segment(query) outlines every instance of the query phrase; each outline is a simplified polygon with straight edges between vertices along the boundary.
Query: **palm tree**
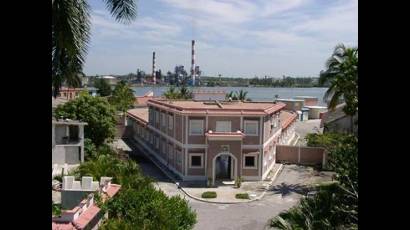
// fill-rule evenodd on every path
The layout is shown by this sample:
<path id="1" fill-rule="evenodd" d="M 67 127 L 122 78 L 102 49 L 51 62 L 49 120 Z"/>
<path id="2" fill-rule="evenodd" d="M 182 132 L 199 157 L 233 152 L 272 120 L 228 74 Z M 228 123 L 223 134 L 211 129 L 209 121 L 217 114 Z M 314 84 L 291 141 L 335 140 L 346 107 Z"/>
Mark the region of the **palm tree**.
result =
<path id="1" fill-rule="evenodd" d="M 87 46 L 90 38 L 90 8 L 87 0 L 52 0 L 52 75 L 53 97 L 57 96 L 62 85 L 65 81 L 71 87 L 78 87 L 80 81 L 77 74 L 82 72 L 82 68 L 87 50 Z M 104 0 L 107 8 L 115 19 L 120 22 L 128 23 L 136 17 L 136 0 Z"/>
<path id="2" fill-rule="evenodd" d="M 165 94 L 163 94 L 165 98 L 170 99 L 176 99 L 178 95 L 178 92 L 176 91 L 174 86 L 172 86 L 165 92 L 163 93 Z"/>
<path id="3" fill-rule="evenodd" d="M 182 85 L 182 86 L 179 93 L 179 98 L 182 99 L 192 99 L 192 91 L 191 93 L 185 85 Z"/>
<path id="4" fill-rule="evenodd" d="M 226 94 L 226 99 L 238 100 L 237 99 L 237 97 L 235 92 L 233 91 L 230 92 Z"/>
<path id="5" fill-rule="evenodd" d="M 346 114 L 353 116 L 355 115 L 358 109 L 358 71 L 357 73 L 358 65 L 358 48 L 347 48 L 342 44 L 338 44 L 335 48 L 331 57 L 326 61 L 326 70 L 320 73 L 319 83 L 322 85 L 326 83 L 330 83 L 330 88 L 325 92 L 324 100 L 329 101 L 328 106 L 329 109 L 334 109 L 339 102 L 343 99 L 347 105 L 345 110 Z"/>
<path id="6" fill-rule="evenodd" d="M 247 98 L 247 93 L 249 92 L 245 91 L 243 91 L 242 89 L 236 94 L 238 95 L 237 98 L 238 100 L 245 101 Z"/>

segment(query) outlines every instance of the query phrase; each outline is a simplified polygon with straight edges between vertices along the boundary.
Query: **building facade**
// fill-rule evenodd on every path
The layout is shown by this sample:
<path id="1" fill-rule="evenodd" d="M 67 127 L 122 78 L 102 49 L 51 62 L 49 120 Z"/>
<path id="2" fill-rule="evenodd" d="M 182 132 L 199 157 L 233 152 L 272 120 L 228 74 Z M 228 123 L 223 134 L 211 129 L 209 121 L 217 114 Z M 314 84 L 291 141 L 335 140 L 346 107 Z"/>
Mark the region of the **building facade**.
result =
<path id="1" fill-rule="evenodd" d="M 294 124 L 298 115 L 292 112 L 284 111 L 285 104 L 281 103 L 261 102 L 178 101 L 162 100 L 148 100 L 148 108 L 137 108 L 127 111 L 127 125 L 132 127 L 133 133 L 132 137 L 140 147 L 157 158 L 161 163 L 165 165 L 183 180 L 207 180 L 213 183 L 218 180 L 232 180 L 240 176 L 245 180 L 263 180 L 275 163 L 276 143 L 289 143 L 294 135 Z"/>

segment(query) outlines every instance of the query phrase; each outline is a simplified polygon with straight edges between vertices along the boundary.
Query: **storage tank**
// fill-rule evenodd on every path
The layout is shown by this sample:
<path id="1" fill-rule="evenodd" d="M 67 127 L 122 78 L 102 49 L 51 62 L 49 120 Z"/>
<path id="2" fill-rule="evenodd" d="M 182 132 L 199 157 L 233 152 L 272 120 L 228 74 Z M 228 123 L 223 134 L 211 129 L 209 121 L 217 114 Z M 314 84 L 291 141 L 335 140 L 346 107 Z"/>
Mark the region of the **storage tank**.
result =
<path id="1" fill-rule="evenodd" d="M 310 117 L 309 112 L 309 108 L 304 107 L 304 108 L 301 109 L 302 117 L 302 121 L 307 121 Z"/>
<path id="2" fill-rule="evenodd" d="M 309 118 L 312 119 L 319 119 L 321 118 L 320 114 L 327 111 L 327 107 L 323 106 L 307 106 L 305 107 L 309 109 Z"/>
<path id="3" fill-rule="evenodd" d="M 318 105 L 318 99 L 317 97 L 309 96 L 295 96 L 294 99 L 303 100 L 304 100 L 304 105 L 307 106 L 314 106 Z"/>
<path id="4" fill-rule="evenodd" d="M 296 111 L 300 111 L 304 105 L 304 100 L 296 99 L 276 99 L 277 102 L 281 102 L 285 104 L 287 104 L 286 105 L 285 109 L 287 110 Z"/>

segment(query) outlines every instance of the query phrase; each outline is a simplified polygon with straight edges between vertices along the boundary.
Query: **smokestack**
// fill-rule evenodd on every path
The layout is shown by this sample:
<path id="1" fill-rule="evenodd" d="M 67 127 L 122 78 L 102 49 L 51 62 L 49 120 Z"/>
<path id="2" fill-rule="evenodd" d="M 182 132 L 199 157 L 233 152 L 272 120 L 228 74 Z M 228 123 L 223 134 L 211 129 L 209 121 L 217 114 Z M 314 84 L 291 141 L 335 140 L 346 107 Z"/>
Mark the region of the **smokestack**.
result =
<path id="1" fill-rule="evenodd" d="M 155 52 L 153 52 L 152 67 L 152 71 L 153 83 L 156 84 L 156 75 L 155 77 L 156 71 L 156 63 Z"/>
<path id="2" fill-rule="evenodd" d="M 192 50 L 191 65 L 191 71 L 192 83 L 194 87 L 195 85 L 195 40 L 192 40 Z"/>

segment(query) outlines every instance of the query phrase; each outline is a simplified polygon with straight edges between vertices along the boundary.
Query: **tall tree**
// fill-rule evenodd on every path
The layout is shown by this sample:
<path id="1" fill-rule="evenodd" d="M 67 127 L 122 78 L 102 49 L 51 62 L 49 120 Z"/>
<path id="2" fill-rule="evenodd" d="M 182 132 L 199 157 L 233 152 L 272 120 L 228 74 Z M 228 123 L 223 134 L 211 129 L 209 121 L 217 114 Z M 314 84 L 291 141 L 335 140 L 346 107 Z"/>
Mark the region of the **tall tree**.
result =
<path id="1" fill-rule="evenodd" d="M 61 87 L 64 82 L 71 87 L 78 87 L 81 82 L 77 74 L 82 72 L 82 68 L 87 51 L 87 46 L 90 39 L 90 30 L 91 26 L 90 19 L 90 7 L 87 0 L 52 0 L 52 79 L 53 97 L 57 96 Z M 103 0 L 112 16 L 119 22 L 128 23 L 136 17 L 136 0 Z"/>
<path id="2" fill-rule="evenodd" d="M 338 44 L 335 48 L 331 56 L 326 63 L 326 70 L 320 73 L 319 83 L 321 84 L 330 83 L 330 87 L 326 92 L 324 98 L 325 100 L 329 100 L 328 107 L 330 109 L 334 109 L 339 102 L 343 99 L 346 103 L 344 111 L 347 115 L 354 116 L 358 110 L 358 48 L 345 47 L 343 44 Z"/>
<path id="3" fill-rule="evenodd" d="M 110 96 L 112 92 L 111 87 L 106 80 L 105 80 L 101 78 L 95 80 L 94 85 L 97 89 L 97 93 L 101 96 L 103 97 L 108 96 Z"/>
<path id="4" fill-rule="evenodd" d="M 82 94 L 77 98 L 57 107 L 55 111 L 55 118 L 65 118 L 87 122 L 87 126 L 84 130 L 84 134 L 85 138 L 89 138 L 97 147 L 104 143 L 105 140 L 113 138 L 115 133 L 115 127 L 116 123 L 115 116 L 115 111 L 105 98 L 98 97 L 94 97 L 90 95 Z"/>
<path id="5" fill-rule="evenodd" d="M 113 91 L 112 96 L 109 101 L 116 109 L 118 111 L 124 112 L 133 106 L 135 99 L 135 97 L 133 91 L 125 81 L 120 81 L 116 86 L 114 90 Z"/>

